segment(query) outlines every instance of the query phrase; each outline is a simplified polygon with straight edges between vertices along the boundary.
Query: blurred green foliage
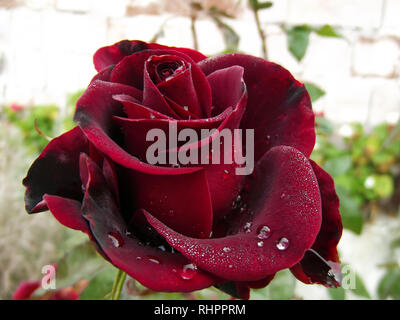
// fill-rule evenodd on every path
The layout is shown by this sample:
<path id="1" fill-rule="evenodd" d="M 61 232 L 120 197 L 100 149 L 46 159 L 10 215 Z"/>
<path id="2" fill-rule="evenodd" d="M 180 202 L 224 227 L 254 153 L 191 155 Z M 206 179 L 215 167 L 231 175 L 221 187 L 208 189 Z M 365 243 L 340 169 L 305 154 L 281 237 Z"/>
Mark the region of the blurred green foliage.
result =
<path id="1" fill-rule="evenodd" d="M 400 133 L 396 133 L 397 127 L 386 123 L 375 126 L 368 133 L 360 123 L 355 123 L 341 126 L 339 130 L 346 136 L 334 135 L 336 126 L 324 117 L 316 117 L 317 129 L 317 144 L 311 157 L 334 177 L 336 187 L 341 203 L 341 211 L 344 227 L 358 234 L 362 231 L 363 222 L 368 219 L 372 219 L 378 213 L 378 209 L 393 215 L 397 213 L 399 205 L 399 183 L 400 175 L 399 171 L 400 155 Z"/>
<path id="2" fill-rule="evenodd" d="M 23 136 L 23 140 L 25 145 L 31 153 L 37 153 L 44 149 L 48 142 L 46 138 L 40 135 L 36 129 L 35 124 L 45 135 L 52 136 L 56 126 L 56 121 L 59 115 L 59 110 L 57 106 L 53 105 L 35 106 L 24 108 L 18 106 L 12 105 L 3 109 L 4 114 L 9 122 L 19 128 Z"/>

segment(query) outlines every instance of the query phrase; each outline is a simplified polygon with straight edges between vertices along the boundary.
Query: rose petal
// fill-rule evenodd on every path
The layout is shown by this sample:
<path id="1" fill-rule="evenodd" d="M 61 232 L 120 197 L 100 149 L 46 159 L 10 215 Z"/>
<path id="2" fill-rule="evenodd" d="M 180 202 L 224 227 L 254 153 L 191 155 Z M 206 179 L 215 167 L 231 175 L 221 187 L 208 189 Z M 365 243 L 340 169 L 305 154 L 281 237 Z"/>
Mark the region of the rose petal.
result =
<path id="1" fill-rule="evenodd" d="M 216 278 L 200 270 L 198 270 L 192 274 L 190 279 L 185 279 L 182 275 L 182 271 L 185 265 L 191 264 L 185 257 L 178 253 L 165 252 L 153 247 L 143 245 L 131 234 L 127 232 L 127 225 L 123 220 L 110 192 L 105 186 L 105 182 L 100 169 L 92 162 L 88 162 L 89 179 L 82 209 L 85 218 L 89 223 L 91 231 L 97 242 L 107 256 L 114 265 L 127 273 L 145 286 L 153 290 L 171 292 L 175 291 L 186 292 L 202 289 L 218 282 Z"/>
<path id="2" fill-rule="evenodd" d="M 81 210 L 81 202 L 74 200 L 61 197 L 57 196 L 48 195 L 44 195 L 44 199 L 46 202 L 49 209 L 55 218 L 63 225 L 67 227 L 75 230 L 79 230 L 85 233 L 89 234 L 89 230 L 88 226 L 87 221 L 83 218 Z"/>
<path id="3" fill-rule="evenodd" d="M 95 81 L 95 80 L 108 81 L 110 80 L 111 76 L 111 74 L 115 66 L 114 64 L 112 65 L 110 65 L 107 67 L 98 72 L 92 79 L 90 82 L 91 83 Z"/>
<path id="4" fill-rule="evenodd" d="M 314 161 L 310 160 L 318 181 L 322 202 L 322 224 L 318 235 L 312 247 L 313 251 L 308 252 L 300 262 L 291 269 L 291 270 L 298 279 L 306 283 L 319 283 L 328 286 L 337 286 L 338 282 L 335 278 L 335 272 L 329 272 L 340 262 L 337 250 L 337 245 L 341 237 L 342 231 L 342 224 L 339 209 L 339 199 L 335 191 L 334 182 L 331 176 L 316 164 Z M 341 275 L 336 275 L 338 279 Z"/>
<path id="5" fill-rule="evenodd" d="M 141 41 L 133 40 L 123 40 L 110 46 L 103 47 L 97 50 L 93 58 L 94 64 L 97 71 L 99 71 L 107 67 L 107 66 L 119 63 L 124 57 L 143 50 L 152 49 L 167 49 L 176 51 L 181 52 L 189 56 L 196 62 L 201 61 L 207 57 L 197 51 L 191 49 L 185 48 L 169 47 L 161 45 L 154 43 L 146 43 Z"/>
<path id="6" fill-rule="evenodd" d="M 22 281 L 18 286 L 11 299 L 14 300 L 29 300 L 29 299 L 32 295 L 40 286 L 40 281 Z"/>
<path id="7" fill-rule="evenodd" d="M 167 80 L 159 83 L 157 87 L 164 96 L 168 97 L 175 102 L 185 108 L 198 117 L 202 118 L 203 116 L 194 84 L 192 79 L 191 66 L 189 66 L 186 70 L 175 76 L 174 76 Z"/>
<path id="8" fill-rule="evenodd" d="M 321 223 L 321 202 L 319 188 L 312 168 L 307 158 L 300 152 L 292 147 L 281 146 L 273 148 L 260 160 L 247 202 L 252 228 L 249 233 L 242 230 L 233 235 L 214 239 L 194 239 L 178 233 L 165 225 L 149 213 L 145 213 L 147 220 L 168 242 L 172 246 L 204 270 L 229 280 L 242 281 L 260 280 L 278 271 L 292 266 L 301 260 L 306 250 L 310 248 L 318 233 Z M 260 228 L 267 225 L 271 230 L 269 238 L 260 240 L 258 236 Z M 279 245 L 284 237 L 288 240 L 288 246 Z M 286 197 L 281 199 L 284 192 Z"/>
<path id="9" fill-rule="evenodd" d="M 137 99 L 137 89 L 125 85 L 101 81 L 97 80 L 90 84 L 88 88 L 78 101 L 74 119 L 80 126 L 90 142 L 100 151 L 106 155 L 112 160 L 122 166 L 143 172 L 155 174 L 180 174 L 197 171 L 197 168 L 168 168 L 153 166 L 142 162 L 138 159 L 132 156 L 118 145 L 113 139 L 114 136 L 119 137 L 120 133 L 113 120 L 113 116 L 123 116 L 123 108 L 122 104 L 112 98 L 114 95 L 125 94 L 130 95 Z"/>
<path id="10" fill-rule="evenodd" d="M 180 119 L 189 120 L 195 119 L 199 119 L 199 116 L 189 111 L 189 109 L 185 110 L 187 109 L 183 107 L 172 100 L 166 96 L 165 99 L 166 101 L 174 112 L 178 115 Z"/>
<path id="11" fill-rule="evenodd" d="M 167 143 L 169 141 L 171 120 L 162 118 L 158 119 L 155 116 L 154 119 L 131 119 L 120 117 L 112 117 L 117 125 L 122 129 L 124 137 L 124 149 L 133 155 L 138 157 L 144 161 L 146 158 L 146 152 L 150 146 L 155 142 L 153 141 L 148 141 L 147 138 L 148 132 L 153 129 L 158 129 L 165 133 Z M 226 110 L 226 111 L 213 118 L 203 119 L 181 120 L 174 120 L 173 122 L 176 127 L 177 136 L 183 130 L 188 128 L 195 130 L 200 138 L 201 129 L 216 129 L 229 117 L 232 112 L 231 108 Z M 185 142 L 177 142 L 182 144 Z M 198 147 L 196 143 L 196 148 Z"/>
<path id="12" fill-rule="evenodd" d="M 211 111 L 211 89 L 206 77 L 197 64 L 188 56 L 180 52 L 169 50 L 145 50 L 147 51 L 138 52 L 126 57 L 119 63 L 115 67 L 111 75 L 111 81 L 132 86 L 140 90 L 147 91 L 144 95 L 147 100 L 141 103 L 149 107 L 153 107 L 150 103 L 156 103 L 156 105 L 159 109 L 161 101 L 154 84 L 149 75 L 145 66 L 146 61 L 152 56 L 173 55 L 182 58 L 188 64 L 191 66 L 191 72 L 193 84 L 196 91 L 199 102 L 203 112 L 208 117 L 210 117 Z"/>
<path id="13" fill-rule="evenodd" d="M 235 298 L 240 299 L 248 300 L 250 297 L 250 289 L 259 289 L 263 288 L 269 284 L 273 279 L 275 275 L 271 275 L 261 280 L 255 281 L 249 281 L 245 282 L 239 281 L 230 281 L 215 285 L 218 289 L 230 295 Z"/>
<path id="14" fill-rule="evenodd" d="M 213 213 L 208 185 L 204 171 L 200 171 L 183 175 L 150 175 L 137 172 L 131 172 L 132 190 L 131 198 L 137 209 L 144 209 L 150 212 L 167 225 L 181 233 L 196 238 L 208 238 L 212 229 Z"/>
<path id="15" fill-rule="evenodd" d="M 236 106 L 238 102 L 242 96 L 243 92 L 243 77 L 244 69 L 239 66 L 234 66 L 222 69 L 213 72 L 207 76 L 209 82 L 212 90 L 213 115 L 223 112 L 226 108 Z"/>
<path id="16" fill-rule="evenodd" d="M 25 179 L 23 180 L 23 184 L 26 188 L 25 198 L 26 210 L 31 213 L 47 210 L 47 206 L 43 205 L 35 208 L 43 199 L 43 194 L 55 195 L 80 201 L 82 198 L 81 185 L 81 181 L 79 173 L 79 157 L 81 152 L 89 152 L 89 144 L 87 139 L 79 127 L 75 128 L 52 140 L 35 161 L 30 168 Z"/>
<path id="17" fill-rule="evenodd" d="M 295 80 L 289 72 L 280 66 L 260 58 L 237 53 L 218 56 L 201 61 L 199 65 L 205 74 L 209 75 L 215 71 L 233 66 L 240 66 L 244 68 L 244 79 L 249 95 L 246 110 L 241 123 L 241 128 L 255 129 L 255 160 L 259 159 L 268 150 L 274 146 L 281 145 L 286 145 L 294 147 L 301 151 L 308 157 L 312 152 L 315 141 L 314 116 L 308 94 L 304 86 Z"/>
<path id="18" fill-rule="evenodd" d="M 143 105 L 137 100 L 131 96 L 120 94 L 122 95 L 113 95 L 113 99 L 122 103 L 124 107 L 124 111 L 130 119 L 168 119 L 173 120 L 173 119 L 165 115 L 147 107 Z"/>

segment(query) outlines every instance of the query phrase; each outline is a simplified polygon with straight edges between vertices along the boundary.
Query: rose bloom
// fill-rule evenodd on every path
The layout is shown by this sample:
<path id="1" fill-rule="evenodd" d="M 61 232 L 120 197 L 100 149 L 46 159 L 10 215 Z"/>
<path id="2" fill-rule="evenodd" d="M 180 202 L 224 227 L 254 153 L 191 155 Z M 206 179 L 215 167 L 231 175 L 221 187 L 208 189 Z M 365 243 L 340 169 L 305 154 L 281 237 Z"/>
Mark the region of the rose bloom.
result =
<path id="1" fill-rule="evenodd" d="M 340 285 L 339 259 L 336 247 L 342 232 L 339 202 L 332 178 L 309 158 L 315 143 L 314 117 L 309 96 L 304 86 L 282 67 L 257 57 L 235 53 L 208 58 L 199 52 L 185 48 L 166 47 L 159 44 L 125 40 L 100 49 L 94 54 L 94 64 L 98 72 L 77 103 L 75 117 L 76 127 L 51 141 L 32 165 L 23 183 L 26 187 L 26 210 L 31 213 L 49 210 L 61 224 L 87 234 L 98 251 L 107 260 L 153 291 L 188 292 L 205 288 L 213 285 L 237 298 L 248 299 L 251 288 L 261 288 L 267 285 L 278 271 L 289 268 L 300 281 L 334 287 Z M 250 175 L 235 175 L 237 164 L 155 165 L 146 162 L 146 150 L 153 142 L 146 141 L 146 134 L 155 127 L 168 133 L 168 124 L 176 122 L 178 133 L 188 127 L 198 132 L 202 129 L 254 129 L 254 172 Z M 208 144 L 217 137 L 209 136 L 203 143 Z"/>

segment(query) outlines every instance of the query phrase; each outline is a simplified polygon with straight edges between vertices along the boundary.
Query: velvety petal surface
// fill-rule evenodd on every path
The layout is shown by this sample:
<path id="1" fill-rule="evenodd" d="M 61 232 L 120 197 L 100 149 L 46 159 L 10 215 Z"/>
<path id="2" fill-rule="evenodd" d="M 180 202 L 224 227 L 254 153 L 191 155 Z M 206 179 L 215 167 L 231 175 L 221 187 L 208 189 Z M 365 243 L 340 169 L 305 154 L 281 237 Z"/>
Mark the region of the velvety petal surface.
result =
<path id="1" fill-rule="evenodd" d="M 22 281 L 18 286 L 11 299 L 14 300 L 29 300 L 29 299 L 35 291 L 39 288 L 41 284 L 40 281 Z"/>
<path id="2" fill-rule="evenodd" d="M 196 238 L 208 238 L 212 230 L 213 216 L 213 211 L 208 184 L 204 171 L 200 171 L 183 175 L 152 175 L 135 172 L 130 172 L 131 184 L 130 189 L 132 190 L 131 199 L 135 205 L 135 209 L 144 209 L 150 212 L 164 223 L 180 233 Z"/>
<path id="3" fill-rule="evenodd" d="M 87 139 L 79 127 L 75 128 L 52 140 L 34 162 L 30 168 L 23 183 L 26 188 L 25 199 L 26 210 L 31 213 L 47 210 L 47 206 L 42 202 L 44 194 L 55 195 L 80 201 L 82 198 L 80 174 L 79 173 L 79 157 L 81 152 L 89 152 L 89 144 Z M 35 208 L 38 204 L 40 206 Z"/>
<path id="4" fill-rule="evenodd" d="M 329 287 L 338 286 L 341 279 L 339 265 L 340 262 L 337 250 L 337 246 L 342 234 L 342 224 L 339 209 L 340 204 L 339 199 L 335 191 L 334 182 L 331 176 L 316 164 L 314 161 L 310 160 L 318 181 L 321 194 L 322 204 L 322 225 L 316 240 L 312 247 L 313 250 L 307 253 L 301 261 L 291 269 L 291 270 L 298 279 L 306 283 L 319 283 Z"/>
<path id="5" fill-rule="evenodd" d="M 207 57 L 195 50 L 187 48 L 169 47 L 154 43 L 146 43 L 142 41 L 132 40 L 123 40 L 112 45 L 100 48 L 94 55 L 93 59 L 96 70 L 99 71 L 111 65 L 119 63 L 124 57 L 140 51 L 151 49 L 167 49 L 176 51 L 181 52 L 189 56 L 196 62 L 201 61 Z"/>
<path id="6" fill-rule="evenodd" d="M 129 95 L 139 100 L 140 91 L 130 86 L 102 81 L 96 80 L 90 84 L 88 88 L 78 101 L 74 119 L 82 129 L 90 142 L 100 151 L 106 155 L 112 160 L 122 166 L 144 172 L 155 174 L 180 174 L 199 170 L 195 168 L 168 168 L 153 166 L 140 161 L 138 158 L 132 156 L 126 151 L 113 139 L 117 139 L 121 135 L 119 127 L 114 124 L 113 116 L 124 116 L 123 108 L 123 104 L 113 99 L 113 96 L 122 94 Z"/>
<path id="7" fill-rule="evenodd" d="M 259 162 L 246 202 L 248 212 L 238 219 L 237 233 L 226 237 L 209 239 L 196 239 L 184 236 L 168 227 L 149 213 L 145 213 L 147 220 L 168 242 L 172 246 L 202 269 L 229 280 L 242 281 L 253 281 L 262 279 L 281 270 L 292 266 L 301 260 L 305 252 L 313 244 L 321 226 L 321 200 L 317 181 L 309 160 L 299 151 L 293 148 L 285 146 L 273 147 Z M 266 225 L 271 232 L 261 232 Z M 239 227 L 250 223 L 250 228 Z"/>
<path id="8" fill-rule="evenodd" d="M 169 292 L 178 291 L 183 292 L 192 291 L 204 288 L 214 284 L 220 280 L 200 270 L 193 273 L 189 279 L 183 275 L 184 267 L 191 262 L 179 253 L 174 253 L 163 251 L 157 248 L 146 245 L 142 243 L 127 229 L 127 225 L 123 219 L 113 199 L 112 195 L 109 191 L 99 168 L 93 162 L 88 161 L 88 167 L 89 177 L 82 209 L 85 218 L 89 223 L 91 232 L 96 240 L 98 244 L 113 264 L 124 271 L 144 285 L 152 290 Z"/>
<path id="9" fill-rule="evenodd" d="M 218 70 L 235 66 L 241 66 L 244 70 L 243 76 L 248 92 L 248 101 L 245 113 L 242 120 L 241 127 L 255 129 L 255 158 L 259 159 L 269 149 L 274 146 L 285 145 L 294 147 L 304 153 L 307 157 L 311 154 L 315 141 L 314 117 L 309 96 L 304 86 L 293 78 L 287 70 L 280 66 L 260 58 L 238 53 L 217 56 L 202 61 L 198 64 L 207 76 Z"/>
<path id="10" fill-rule="evenodd" d="M 171 50 L 145 50 L 147 51 L 138 52 L 124 58 L 121 62 L 116 65 L 111 74 L 110 81 L 131 86 L 143 91 L 143 99 L 142 103 L 147 106 L 152 108 L 155 102 L 158 109 L 162 95 L 151 78 L 145 65 L 147 60 L 154 56 L 158 56 L 169 55 L 178 57 L 184 60 L 189 65 L 190 65 L 191 77 L 197 96 L 203 114 L 209 117 L 211 113 L 211 89 L 206 77 L 195 61 L 194 61 L 188 56 L 180 52 Z"/>
<path id="11" fill-rule="evenodd" d="M 63 225 L 67 227 L 75 230 L 79 230 L 88 234 L 89 232 L 87 221 L 83 218 L 81 208 L 81 202 L 74 200 L 52 195 L 45 195 L 44 198 L 48 208 L 56 219 Z"/>

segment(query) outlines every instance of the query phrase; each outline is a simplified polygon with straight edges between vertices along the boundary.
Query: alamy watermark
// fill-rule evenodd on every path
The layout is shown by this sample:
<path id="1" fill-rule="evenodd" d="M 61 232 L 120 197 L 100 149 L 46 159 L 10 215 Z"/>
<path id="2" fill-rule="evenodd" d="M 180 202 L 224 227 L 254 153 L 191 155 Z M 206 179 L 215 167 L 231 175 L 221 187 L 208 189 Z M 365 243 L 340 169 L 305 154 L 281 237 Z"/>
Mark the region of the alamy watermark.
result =
<path id="1" fill-rule="evenodd" d="M 173 166 L 207 164 L 237 164 L 235 171 L 236 175 L 250 175 L 254 169 L 254 129 L 231 129 L 225 128 L 220 131 L 217 129 L 200 129 L 200 134 L 195 130 L 191 128 L 184 128 L 178 132 L 177 127 L 177 122 L 169 121 L 168 136 L 164 130 L 157 128 L 152 129 L 147 132 L 146 141 L 155 142 L 147 148 L 146 155 L 146 160 L 149 164 L 158 165 L 169 165 Z M 245 146 L 245 154 L 243 154 L 243 146 Z M 184 144 L 179 145 L 179 142 L 184 142 Z"/>
<path id="2" fill-rule="evenodd" d="M 44 274 L 43 278 L 42 276 L 41 287 L 46 290 L 51 289 L 56 289 L 56 269 L 54 265 L 46 265 L 42 267 L 42 274 Z"/>

